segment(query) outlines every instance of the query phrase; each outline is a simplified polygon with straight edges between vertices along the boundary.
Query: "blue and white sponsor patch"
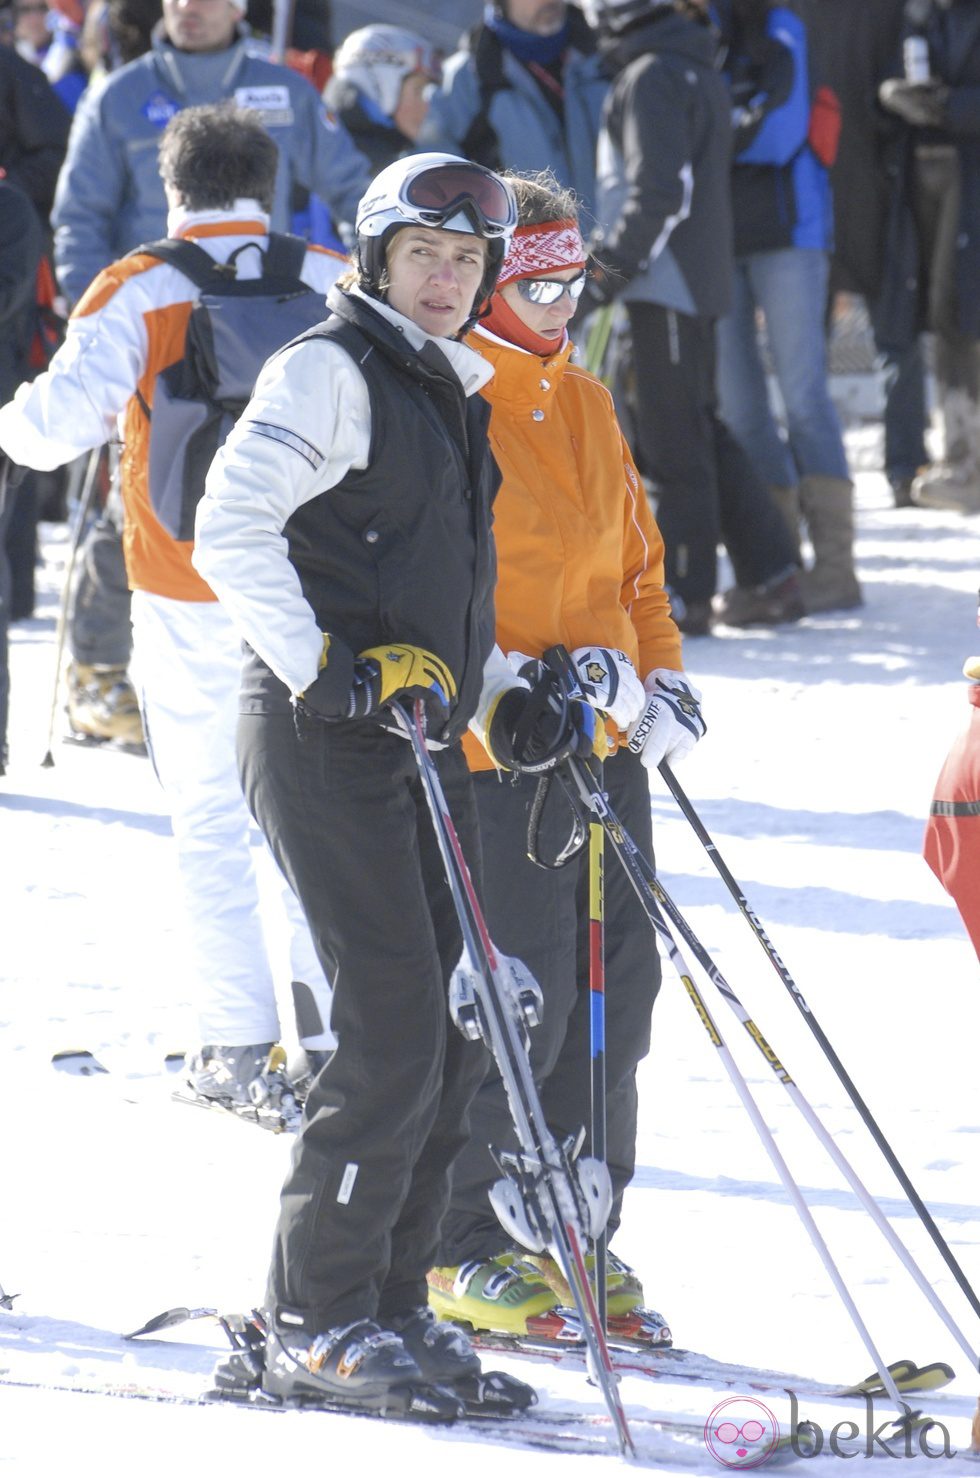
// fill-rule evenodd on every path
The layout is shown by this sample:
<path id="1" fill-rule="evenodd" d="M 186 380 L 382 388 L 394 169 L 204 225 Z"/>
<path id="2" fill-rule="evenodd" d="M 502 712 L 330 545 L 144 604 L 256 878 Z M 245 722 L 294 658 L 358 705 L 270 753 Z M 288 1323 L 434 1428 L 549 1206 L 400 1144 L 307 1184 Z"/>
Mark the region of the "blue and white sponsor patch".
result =
<path id="1" fill-rule="evenodd" d="M 181 109 L 181 105 L 176 101 L 160 91 L 156 91 L 148 97 L 141 110 L 142 114 L 151 125 L 163 129 L 169 122 Z"/>
<path id="2" fill-rule="evenodd" d="M 240 107 L 255 111 L 260 115 L 263 124 L 266 128 L 292 126 L 294 118 L 289 89 L 285 85 L 242 86 L 234 91 L 234 102 Z"/>

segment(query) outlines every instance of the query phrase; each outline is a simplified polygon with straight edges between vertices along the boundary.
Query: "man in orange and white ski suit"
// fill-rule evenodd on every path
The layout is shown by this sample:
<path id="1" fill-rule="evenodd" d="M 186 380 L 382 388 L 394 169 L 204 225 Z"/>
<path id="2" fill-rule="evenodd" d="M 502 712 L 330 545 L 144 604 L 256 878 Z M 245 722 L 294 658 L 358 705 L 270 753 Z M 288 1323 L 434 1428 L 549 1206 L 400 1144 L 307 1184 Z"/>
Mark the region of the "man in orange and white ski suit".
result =
<path id="1" fill-rule="evenodd" d="M 201 1042 L 222 1047 L 268 1047 L 281 1037 L 273 978 L 262 928 L 259 891 L 250 842 L 252 831 L 238 777 L 234 751 L 242 647 L 231 622 L 191 563 L 192 542 L 177 542 L 158 521 L 150 502 L 147 473 L 150 426 L 156 375 L 183 357 L 187 323 L 200 291 L 176 268 L 147 253 L 118 260 L 99 274 L 73 311 L 65 342 L 47 371 L 0 409 L 0 447 L 14 463 L 50 470 L 115 437 L 122 439 L 121 488 L 125 513 L 124 542 L 143 715 L 154 768 L 167 796 L 176 843 Z M 168 235 L 194 241 L 219 263 L 233 259 L 239 277 L 260 276 L 277 155 L 257 116 L 224 107 L 187 108 L 169 124 L 160 148 L 169 204 Z M 329 991 L 299 907 L 283 881 L 283 897 L 289 918 L 291 980 L 307 987 L 296 995 L 298 1037 L 308 1052 L 329 1049 Z M 314 247 L 307 250 L 301 276 L 323 296 L 346 265 L 341 257 Z M 213 205 L 227 187 L 229 208 Z"/>

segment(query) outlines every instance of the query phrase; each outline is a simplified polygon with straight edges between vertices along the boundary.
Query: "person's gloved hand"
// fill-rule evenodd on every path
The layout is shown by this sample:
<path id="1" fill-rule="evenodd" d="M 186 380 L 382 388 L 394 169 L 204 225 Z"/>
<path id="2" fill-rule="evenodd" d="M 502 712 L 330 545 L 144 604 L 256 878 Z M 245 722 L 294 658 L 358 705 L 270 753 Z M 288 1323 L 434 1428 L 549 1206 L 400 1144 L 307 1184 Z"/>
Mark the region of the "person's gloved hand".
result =
<path id="1" fill-rule="evenodd" d="M 666 759 L 673 766 L 689 753 L 706 730 L 700 707 L 701 694 L 682 673 L 664 669 L 656 669 L 645 679 L 644 688 L 648 696 L 645 707 L 628 731 L 627 742 L 629 750 L 639 755 L 647 768 L 654 770 Z"/>
<path id="2" fill-rule="evenodd" d="M 912 83 L 900 78 L 891 78 L 881 83 L 878 93 L 879 101 L 884 108 L 914 127 L 941 127 L 945 124 L 949 88 L 937 80 L 921 83 Z"/>
<path id="3" fill-rule="evenodd" d="M 568 696 L 556 674 L 546 670 L 531 687 L 507 688 L 495 702 L 486 725 L 486 745 L 491 757 L 498 766 L 521 773 L 543 773 L 554 768 L 569 756 L 604 758 L 608 750 L 608 739 L 593 707 L 588 702 Z"/>
<path id="4" fill-rule="evenodd" d="M 570 654 L 576 667 L 581 685 L 587 699 L 593 707 L 608 715 L 620 730 L 625 731 L 638 716 L 645 704 L 645 691 L 628 656 L 622 651 L 600 647 L 579 647 Z"/>
<path id="5" fill-rule="evenodd" d="M 625 284 L 618 274 L 609 270 L 594 257 L 589 257 L 587 264 L 587 273 L 585 285 L 576 310 L 576 318 L 580 320 L 612 303 L 619 292 Z"/>
<path id="6" fill-rule="evenodd" d="M 297 699 L 297 706 L 315 717 L 326 720 L 369 717 L 394 700 L 420 698 L 443 714 L 456 694 L 456 683 L 448 667 L 435 655 L 416 645 L 393 643 L 367 649 L 356 657 L 344 642 L 324 632 L 324 648 L 319 672 L 315 680 Z"/>

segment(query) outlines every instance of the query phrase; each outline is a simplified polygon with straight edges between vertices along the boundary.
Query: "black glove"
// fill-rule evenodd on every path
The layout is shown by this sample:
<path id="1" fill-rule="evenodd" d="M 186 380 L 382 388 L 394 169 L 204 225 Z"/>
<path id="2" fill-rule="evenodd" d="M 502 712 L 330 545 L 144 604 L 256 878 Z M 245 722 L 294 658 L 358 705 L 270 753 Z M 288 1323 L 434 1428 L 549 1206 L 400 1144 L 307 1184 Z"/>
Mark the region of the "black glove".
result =
<path id="1" fill-rule="evenodd" d="M 542 773 L 554 768 L 569 756 L 604 758 L 609 748 L 605 730 L 591 705 L 582 699 L 569 698 L 557 674 L 544 672 L 530 689 L 518 687 L 507 689 L 496 702 L 486 727 L 486 745 L 493 761 L 501 767 L 521 773 Z"/>
<path id="2" fill-rule="evenodd" d="M 324 632 L 324 648 L 318 677 L 296 700 L 297 707 L 316 718 L 329 721 L 369 717 L 397 698 L 421 698 L 444 714 L 456 693 L 455 681 L 449 669 L 438 657 L 418 646 L 394 643 L 367 649 L 356 657 L 345 643 Z"/>
<path id="3" fill-rule="evenodd" d="M 584 289 L 579 300 L 577 315 L 580 319 L 591 313 L 607 306 L 613 302 L 618 292 L 625 284 L 619 275 L 607 269 L 594 257 L 590 257 L 587 264 L 587 275 Z"/>
<path id="4" fill-rule="evenodd" d="M 878 94 L 881 105 L 913 127 L 942 127 L 946 122 L 946 112 L 950 89 L 940 82 L 911 83 L 901 78 L 893 78 L 885 81 L 880 85 Z"/>

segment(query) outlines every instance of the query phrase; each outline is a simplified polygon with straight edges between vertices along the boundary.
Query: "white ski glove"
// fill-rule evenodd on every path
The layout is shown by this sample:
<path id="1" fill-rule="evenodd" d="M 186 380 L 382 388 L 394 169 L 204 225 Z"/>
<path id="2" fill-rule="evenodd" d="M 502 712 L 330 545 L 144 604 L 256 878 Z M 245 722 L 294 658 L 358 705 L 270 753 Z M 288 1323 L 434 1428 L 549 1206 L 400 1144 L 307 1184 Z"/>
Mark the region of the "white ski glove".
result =
<path id="1" fill-rule="evenodd" d="M 645 701 L 645 693 L 631 661 L 623 651 L 595 646 L 577 648 L 571 654 L 585 695 L 591 705 L 609 716 L 620 730 L 625 731 L 642 712 Z"/>
<path id="2" fill-rule="evenodd" d="M 700 707 L 700 693 L 682 673 L 665 669 L 654 669 L 645 680 L 644 688 L 648 698 L 645 708 L 629 729 L 627 740 L 628 748 L 639 755 L 647 768 L 655 770 L 664 759 L 673 766 L 688 754 L 706 730 Z"/>

